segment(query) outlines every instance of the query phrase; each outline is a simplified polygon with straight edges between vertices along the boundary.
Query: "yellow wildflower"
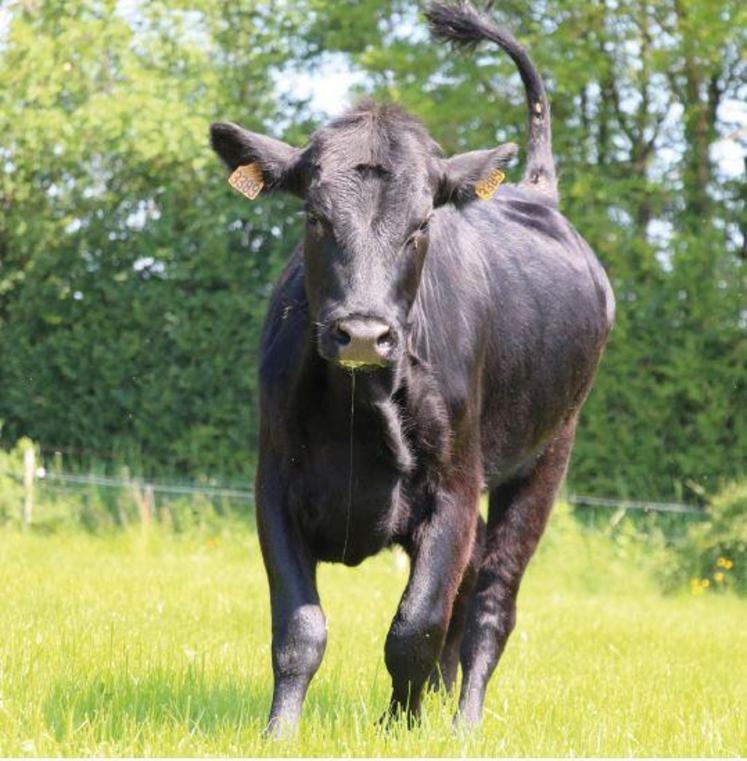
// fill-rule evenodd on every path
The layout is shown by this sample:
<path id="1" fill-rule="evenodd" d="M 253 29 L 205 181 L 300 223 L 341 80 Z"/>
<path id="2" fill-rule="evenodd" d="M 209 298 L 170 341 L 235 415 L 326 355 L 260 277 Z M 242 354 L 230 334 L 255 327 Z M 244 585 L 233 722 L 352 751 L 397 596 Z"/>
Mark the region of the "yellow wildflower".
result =
<path id="1" fill-rule="evenodd" d="M 723 582 L 725 578 L 725 574 L 722 572 L 716 572 L 713 577 L 714 579 L 717 583 L 721 583 Z"/>
<path id="2" fill-rule="evenodd" d="M 729 570 L 733 567 L 733 561 L 727 558 L 723 557 L 718 557 L 716 565 L 719 567 L 724 569 Z"/>

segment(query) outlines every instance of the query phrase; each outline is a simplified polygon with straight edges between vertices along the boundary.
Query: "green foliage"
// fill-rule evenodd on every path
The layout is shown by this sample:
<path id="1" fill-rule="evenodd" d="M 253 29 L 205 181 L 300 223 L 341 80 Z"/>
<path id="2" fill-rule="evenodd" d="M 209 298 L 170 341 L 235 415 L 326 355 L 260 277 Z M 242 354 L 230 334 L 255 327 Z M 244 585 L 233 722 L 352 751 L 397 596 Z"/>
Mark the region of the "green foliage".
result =
<path id="1" fill-rule="evenodd" d="M 690 577 L 693 592 L 708 590 L 709 592 L 733 589 L 741 594 L 747 594 L 747 481 L 731 484 L 713 498 L 708 507 L 707 518 L 704 522 L 690 527 L 686 542 L 679 546 L 679 579 Z"/>
<path id="2" fill-rule="evenodd" d="M 290 51 L 281 34 L 295 19 L 291 13 L 268 14 L 263 3 L 202 4 L 189 11 L 161 2 L 140 5 L 135 18 L 124 18 L 112 2 L 89 1 L 61 5 L 51 2 L 13 6 L 9 33 L 0 54 L 0 159 L 6 166 L 0 178 L 0 416 L 5 419 L 4 443 L 28 433 L 49 449 L 84 452 L 100 459 L 134 452 L 152 468 L 182 469 L 188 472 L 249 473 L 254 432 L 254 355 L 267 289 L 289 248 L 284 239 L 295 236 L 295 206 L 283 199 L 263 200 L 252 207 L 230 193 L 221 167 L 208 147 L 207 127 L 216 118 L 234 118 L 259 129 L 274 111 L 270 67 L 286 60 Z"/>
<path id="3" fill-rule="evenodd" d="M 429 43 L 418 9 L 410 0 L 274 3 L 153 0 L 126 11 L 113 0 L 42 1 L 9 5 L 9 30 L 0 43 L 0 414 L 5 423 L 0 442 L 6 448 L 23 435 L 83 460 L 125 462 L 142 472 L 250 476 L 257 436 L 256 349 L 268 293 L 298 234 L 298 201 L 268 196 L 251 205 L 227 188 L 223 171 L 207 146 L 207 125 L 215 119 L 231 119 L 302 145 L 313 125 L 306 103 L 278 95 L 277 83 L 291 71 L 309 71 L 333 54 L 366 77 L 360 89 L 401 102 L 421 118 L 449 152 L 512 140 L 525 144 L 524 96 L 510 60 L 489 48 L 461 56 Z M 524 41 L 546 76 L 552 102 L 563 209 L 609 269 L 618 300 L 617 322 L 594 389 L 584 409 L 570 479 L 574 490 L 626 497 L 697 499 L 744 475 L 747 453 L 747 352 L 744 177 L 714 162 L 719 140 L 738 140 L 726 106 L 743 98 L 746 6 L 734 0 L 535 1 L 501 3 L 495 12 Z"/>
<path id="4" fill-rule="evenodd" d="M 121 467 L 106 484 L 96 483 L 95 478 L 106 474 L 105 466 L 93 471 L 90 482 L 71 482 L 55 478 L 64 473 L 62 456 L 55 456 L 43 476 L 38 474 L 33 485 L 33 512 L 32 531 L 44 535 L 83 530 L 94 535 L 106 535 L 135 527 L 147 532 L 151 524 L 177 535 L 198 529 L 215 529 L 236 522 L 254 524 L 253 506 L 244 497 L 237 499 L 233 496 L 211 492 L 214 483 L 171 483 L 165 490 L 154 484 L 147 526 L 143 522 L 143 508 L 146 497 L 144 485 L 132 475 L 127 467 Z M 23 475 L 24 451 L 35 446 L 29 439 L 21 439 L 10 453 L 0 450 L 0 526 L 20 527 L 21 506 L 24 498 Z"/>
<path id="5" fill-rule="evenodd" d="M 35 487 L 35 505 L 33 531 L 42 534 L 52 534 L 83 529 L 94 535 L 106 535 L 135 527 L 147 530 L 142 524 L 141 509 L 144 497 L 143 488 L 139 483 L 129 480 L 127 469 L 121 469 L 118 474 L 121 486 L 102 486 L 94 484 L 63 485 L 50 479 L 37 481 Z M 246 503 L 223 498 L 216 498 L 195 489 L 195 493 L 180 495 L 155 491 L 151 522 L 167 531 L 179 534 L 198 528 L 217 527 L 228 521 L 253 522 L 253 512 Z"/>

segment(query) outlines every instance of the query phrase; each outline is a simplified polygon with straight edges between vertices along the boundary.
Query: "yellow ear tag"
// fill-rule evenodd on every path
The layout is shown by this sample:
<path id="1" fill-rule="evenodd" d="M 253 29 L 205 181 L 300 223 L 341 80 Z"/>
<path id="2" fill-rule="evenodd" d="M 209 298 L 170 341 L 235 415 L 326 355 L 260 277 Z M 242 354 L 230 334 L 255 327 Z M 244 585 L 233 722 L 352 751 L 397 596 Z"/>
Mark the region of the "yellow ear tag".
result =
<path id="1" fill-rule="evenodd" d="M 229 177 L 228 182 L 233 188 L 252 201 L 257 198 L 264 186 L 264 181 L 260 165 L 256 162 L 248 165 L 239 166 Z"/>
<path id="2" fill-rule="evenodd" d="M 504 180 L 506 175 L 499 169 L 494 169 L 488 176 L 480 180 L 475 186 L 475 194 L 482 200 L 489 200 L 493 197 Z"/>

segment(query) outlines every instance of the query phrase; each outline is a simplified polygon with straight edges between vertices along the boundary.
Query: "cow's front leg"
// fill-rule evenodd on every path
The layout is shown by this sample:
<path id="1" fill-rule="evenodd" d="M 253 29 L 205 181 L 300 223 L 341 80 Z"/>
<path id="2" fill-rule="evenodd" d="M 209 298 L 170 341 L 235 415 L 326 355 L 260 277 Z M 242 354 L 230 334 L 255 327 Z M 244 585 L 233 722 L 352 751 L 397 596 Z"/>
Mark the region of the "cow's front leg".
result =
<path id="1" fill-rule="evenodd" d="M 411 557 L 410 577 L 388 635 L 385 648 L 385 661 L 392 679 L 393 689 L 389 710 L 390 717 L 406 711 L 409 722 L 419 715 L 422 690 L 442 651 L 454 601 L 471 553 L 477 515 L 478 479 L 471 483 L 460 483 L 451 488 L 444 488 L 435 496 L 432 509 L 413 533 L 412 544 L 408 549 Z"/>
<path id="2" fill-rule="evenodd" d="M 260 463 L 257 481 L 257 520 L 259 537 L 270 588 L 272 616 L 272 661 L 274 677 L 273 699 L 266 734 L 274 736 L 286 735 L 294 732 L 299 720 L 302 706 L 310 681 L 321 663 L 326 644 L 326 624 L 316 587 L 316 563 L 289 512 L 287 497 L 287 481 L 278 462 L 269 463 L 265 457 Z"/>

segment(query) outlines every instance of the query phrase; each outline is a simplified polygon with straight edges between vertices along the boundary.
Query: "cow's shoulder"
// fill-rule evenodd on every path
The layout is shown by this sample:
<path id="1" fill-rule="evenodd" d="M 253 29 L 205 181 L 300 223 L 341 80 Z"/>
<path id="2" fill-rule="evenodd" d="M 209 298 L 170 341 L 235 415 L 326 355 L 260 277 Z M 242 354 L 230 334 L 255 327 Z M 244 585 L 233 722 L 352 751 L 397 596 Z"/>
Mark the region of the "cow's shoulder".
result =
<path id="1" fill-rule="evenodd" d="M 294 372 L 298 371 L 302 358 L 304 338 L 308 320 L 308 305 L 306 299 L 304 286 L 303 253 L 300 246 L 288 262 L 271 296 L 260 343 L 259 374 L 262 391 L 274 396 L 283 391 L 292 380 Z"/>

